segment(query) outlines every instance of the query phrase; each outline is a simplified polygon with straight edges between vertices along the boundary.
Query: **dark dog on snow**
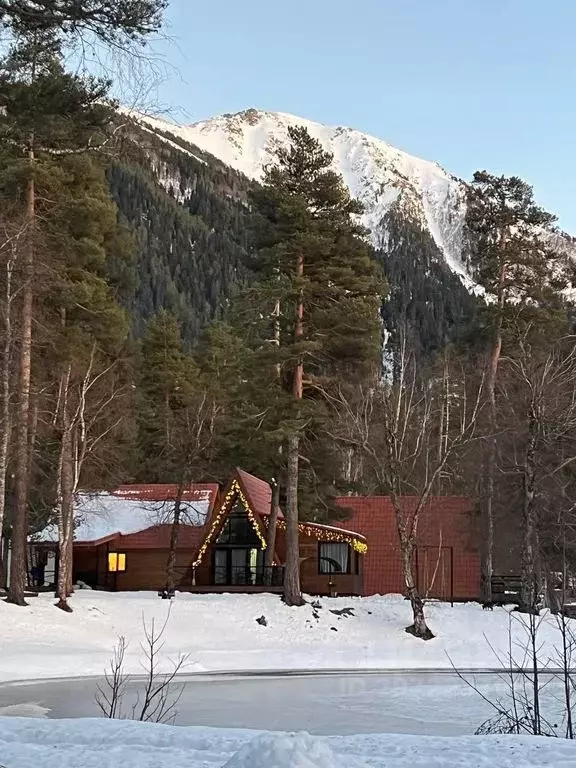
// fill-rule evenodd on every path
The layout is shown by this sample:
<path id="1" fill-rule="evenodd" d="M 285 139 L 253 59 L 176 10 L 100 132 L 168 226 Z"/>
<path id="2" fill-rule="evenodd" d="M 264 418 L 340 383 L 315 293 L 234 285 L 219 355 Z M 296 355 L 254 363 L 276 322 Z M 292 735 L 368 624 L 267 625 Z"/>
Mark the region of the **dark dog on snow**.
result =
<path id="1" fill-rule="evenodd" d="M 483 602 L 482 605 L 483 610 L 491 610 L 491 612 L 494 608 L 494 603 L 490 601 L 486 602 Z"/>

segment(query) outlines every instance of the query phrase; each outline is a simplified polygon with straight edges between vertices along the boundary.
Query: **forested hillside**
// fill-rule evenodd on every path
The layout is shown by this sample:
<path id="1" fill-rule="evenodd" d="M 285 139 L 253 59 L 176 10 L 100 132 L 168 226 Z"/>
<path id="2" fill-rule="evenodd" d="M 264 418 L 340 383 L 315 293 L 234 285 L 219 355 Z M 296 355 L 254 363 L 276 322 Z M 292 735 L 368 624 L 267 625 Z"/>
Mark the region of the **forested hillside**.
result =
<path id="1" fill-rule="evenodd" d="M 174 313 L 181 322 L 183 335 L 188 343 L 194 342 L 210 321 L 223 315 L 227 302 L 243 274 L 242 263 L 246 255 L 249 224 L 247 193 L 251 185 L 248 180 L 199 150 L 191 151 L 169 145 L 134 125 L 126 135 L 121 152 L 108 171 L 110 189 L 121 216 L 135 236 L 136 244 L 135 256 L 130 274 L 126 276 L 129 288 L 123 299 L 130 312 L 135 336 L 141 337 L 146 319 L 161 309 Z"/>
<path id="2" fill-rule="evenodd" d="M 77 492 L 133 481 L 173 483 L 179 490 L 199 480 L 223 481 L 237 465 L 265 479 L 275 488 L 264 553 L 271 566 L 280 506 L 286 533 L 284 597 L 288 604 L 301 605 L 298 537 L 302 520 L 329 520 L 343 511 L 334 498 L 347 494 L 389 494 L 393 506 L 405 588 L 413 609 L 413 635 L 430 638 L 413 570 L 419 519 L 432 495 L 467 494 L 476 513 L 487 597 L 495 567 L 513 550 L 521 552 L 521 609 L 532 610 L 546 583 L 576 560 L 573 499 L 576 480 L 576 355 L 573 332 L 574 263 L 552 215 L 537 205 L 528 182 L 481 171 L 467 185 L 437 166 L 352 129 L 331 128 L 280 113 L 245 112 L 182 128 L 160 121 L 136 122 L 110 98 L 111 83 L 69 69 L 68 46 L 83 25 L 105 45 L 141 45 L 161 23 L 164 0 L 104 0 L 105 15 L 82 3 L 48 4 L 0 3 L 6 41 L 0 63 L 0 530 L 11 551 L 8 601 L 22 606 L 28 575 L 28 537 L 52 518 L 59 527 L 58 606 L 69 610 Z M 180 522 L 175 498 L 170 545 L 173 566 Z"/>
<path id="3" fill-rule="evenodd" d="M 192 345 L 210 320 L 224 317 L 235 288 L 247 278 L 245 267 L 251 222 L 248 193 L 256 184 L 207 153 L 173 135 L 160 137 L 138 125 L 132 124 L 123 145 L 122 155 L 109 167 L 108 175 L 111 192 L 125 221 L 136 238 L 136 255 L 128 279 L 129 288 L 123 300 L 131 315 L 135 337 L 141 337 L 146 319 L 162 308 L 174 313 L 181 323 L 183 338 Z M 474 313 L 475 301 L 457 276 L 447 266 L 436 244 L 429 233 L 397 207 L 392 207 L 382 224 L 388 236 L 375 256 L 384 268 L 390 292 L 382 311 L 386 328 L 392 331 L 401 324 L 406 324 L 422 350 L 427 353 L 437 351 L 463 334 Z"/>

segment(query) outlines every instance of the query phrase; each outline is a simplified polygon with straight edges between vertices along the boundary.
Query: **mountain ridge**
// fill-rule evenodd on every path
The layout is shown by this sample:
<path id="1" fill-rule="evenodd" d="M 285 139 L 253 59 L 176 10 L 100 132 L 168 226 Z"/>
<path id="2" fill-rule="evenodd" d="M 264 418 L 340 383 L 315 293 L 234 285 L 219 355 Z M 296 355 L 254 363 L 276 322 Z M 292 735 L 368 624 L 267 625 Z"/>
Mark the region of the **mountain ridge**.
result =
<path id="1" fill-rule="evenodd" d="M 400 207 L 405 217 L 410 217 L 431 235 L 451 271 L 457 274 L 469 290 L 473 287 L 462 255 L 465 212 L 465 183 L 434 162 L 415 157 L 383 140 L 344 126 L 329 126 L 282 112 L 262 111 L 251 108 L 234 114 L 230 113 L 188 125 L 181 125 L 172 121 L 139 113 L 134 116 L 140 123 L 157 132 L 172 135 L 212 155 L 230 167 L 257 181 L 261 179 L 264 166 L 273 160 L 275 151 L 280 145 L 288 143 L 288 126 L 304 126 L 334 157 L 334 169 L 341 174 L 352 195 L 365 204 L 363 223 L 370 229 L 373 243 L 376 248 L 384 247 L 387 235 L 385 220 L 392 207 Z"/>

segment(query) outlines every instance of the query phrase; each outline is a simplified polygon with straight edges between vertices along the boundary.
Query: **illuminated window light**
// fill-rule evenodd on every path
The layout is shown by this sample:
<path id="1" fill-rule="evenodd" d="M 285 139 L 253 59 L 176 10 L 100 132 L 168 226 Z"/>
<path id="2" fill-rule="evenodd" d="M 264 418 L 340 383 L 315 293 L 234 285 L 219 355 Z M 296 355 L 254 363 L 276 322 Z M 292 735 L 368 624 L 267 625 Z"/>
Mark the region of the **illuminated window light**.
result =
<path id="1" fill-rule="evenodd" d="M 126 553 L 109 552 L 108 555 L 108 572 L 126 572 Z"/>

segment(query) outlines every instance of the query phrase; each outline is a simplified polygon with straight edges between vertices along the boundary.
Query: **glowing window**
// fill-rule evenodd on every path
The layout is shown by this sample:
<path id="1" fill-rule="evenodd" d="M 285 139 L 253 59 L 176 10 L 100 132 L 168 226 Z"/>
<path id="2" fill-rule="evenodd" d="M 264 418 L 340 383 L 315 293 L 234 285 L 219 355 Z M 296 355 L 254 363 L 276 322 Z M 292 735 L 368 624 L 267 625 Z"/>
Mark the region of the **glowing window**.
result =
<path id="1" fill-rule="evenodd" d="M 124 572 L 126 569 L 126 554 L 122 553 L 110 552 L 108 555 L 108 572 Z"/>

